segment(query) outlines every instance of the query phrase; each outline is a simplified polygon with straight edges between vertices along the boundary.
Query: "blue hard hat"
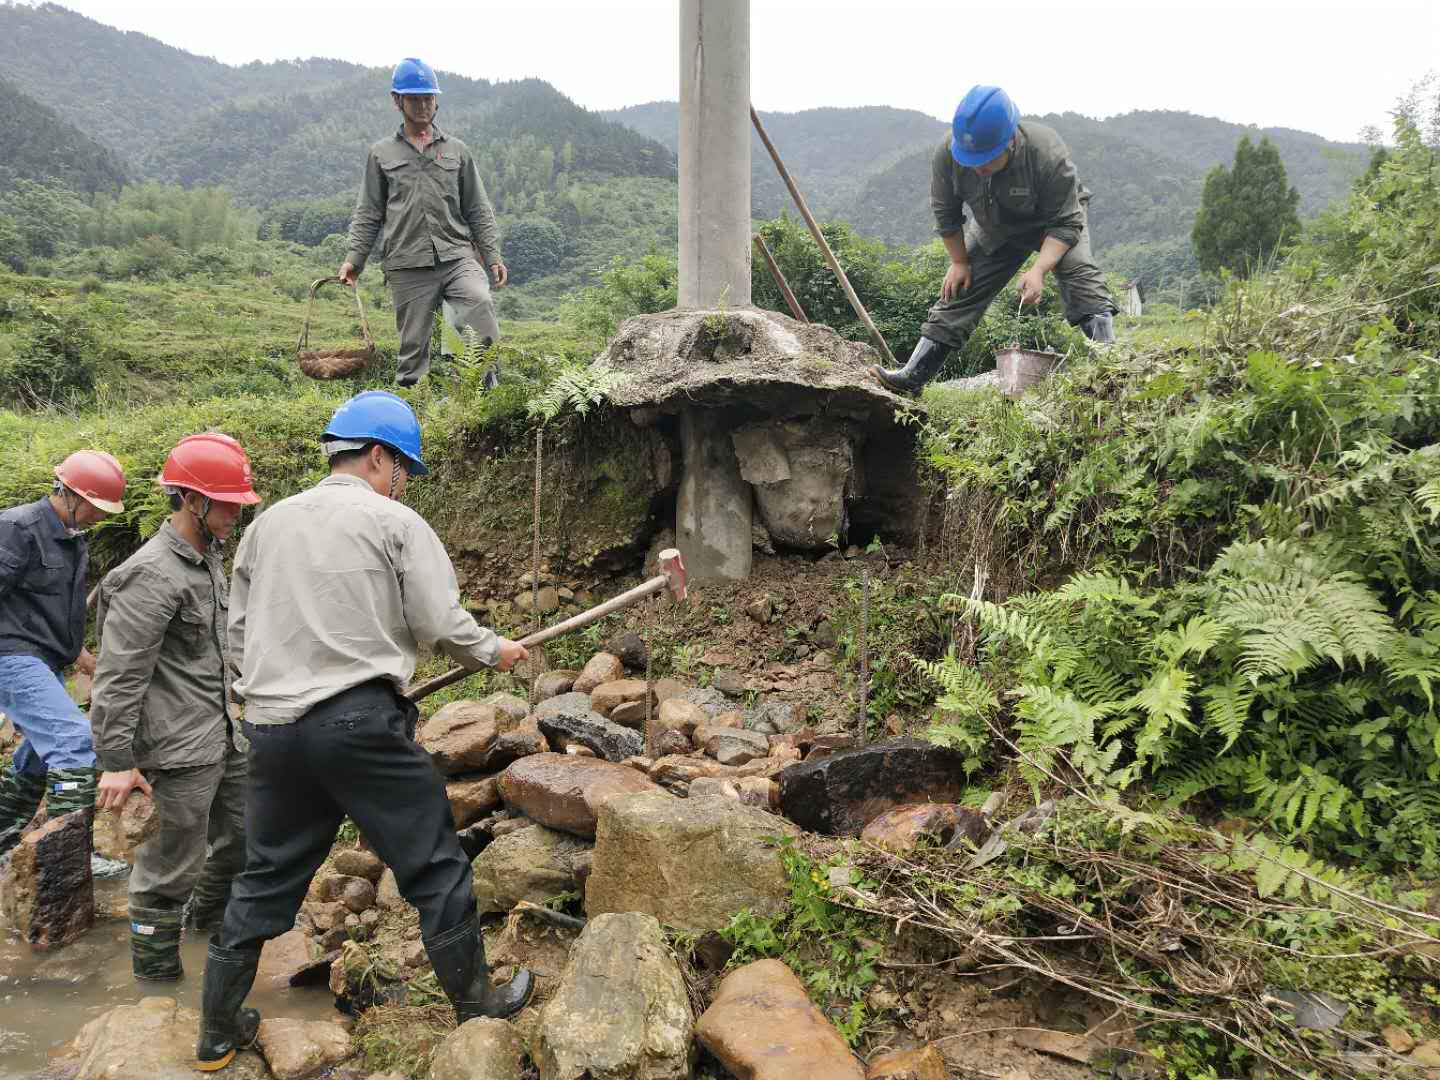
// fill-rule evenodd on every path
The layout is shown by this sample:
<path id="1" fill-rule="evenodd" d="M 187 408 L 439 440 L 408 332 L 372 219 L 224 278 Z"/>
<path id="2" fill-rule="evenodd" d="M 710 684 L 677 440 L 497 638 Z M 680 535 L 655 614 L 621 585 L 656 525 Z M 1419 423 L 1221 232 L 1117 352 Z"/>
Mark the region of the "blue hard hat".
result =
<path id="1" fill-rule="evenodd" d="M 385 391 L 371 390 L 358 394 L 340 406 L 332 417 L 322 436 L 322 441 L 335 440 L 360 443 L 378 442 L 404 458 L 408 474 L 418 476 L 426 475 L 428 470 L 421 460 L 421 432 L 419 423 L 410 405 L 396 395 Z"/>
<path id="2" fill-rule="evenodd" d="M 422 60 L 415 58 L 405 58 L 395 67 L 392 78 L 392 92 L 403 95 L 437 95 L 441 93 L 436 76 L 432 68 Z"/>
<path id="3" fill-rule="evenodd" d="M 951 153 L 956 162 L 963 166 L 973 167 L 987 164 L 1006 150 L 1019 122 L 1019 111 L 1007 93 L 999 87 L 978 85 L 971 88 L 955 111 L 952 127 Z"/>

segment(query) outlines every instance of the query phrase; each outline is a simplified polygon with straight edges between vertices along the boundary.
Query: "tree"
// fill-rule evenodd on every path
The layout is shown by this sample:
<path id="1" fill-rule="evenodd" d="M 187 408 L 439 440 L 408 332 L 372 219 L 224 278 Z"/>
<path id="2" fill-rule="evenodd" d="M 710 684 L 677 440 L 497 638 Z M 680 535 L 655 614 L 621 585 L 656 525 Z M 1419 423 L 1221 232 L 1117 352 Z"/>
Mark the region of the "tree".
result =
<path id="1" fill-rule="evenodd" d="M 1288 183 L 1285 169 L 1275 146 L 1264 136 L 1257 147 L 1245 135 L 1237 147 L 1232 170 L 1218 165 L 1207 174 L 1191 238 L 1202 269 L 1213 273 L 1225 268 L 1243 277 L 1273 254 L 1283 242 L 1294 239 L 1300 230 L 1298 216 L 1299 192 Z"/>
<path id="2" fill-rule="evenodd" d="M 544 217 L 530 216 L 515 222 L 507 228 L 504 244 L 504 254 L 508 269 L 517 284 L 557 271 L 563 263 L 565 254 L 565 236 L 560 227 Z"/>

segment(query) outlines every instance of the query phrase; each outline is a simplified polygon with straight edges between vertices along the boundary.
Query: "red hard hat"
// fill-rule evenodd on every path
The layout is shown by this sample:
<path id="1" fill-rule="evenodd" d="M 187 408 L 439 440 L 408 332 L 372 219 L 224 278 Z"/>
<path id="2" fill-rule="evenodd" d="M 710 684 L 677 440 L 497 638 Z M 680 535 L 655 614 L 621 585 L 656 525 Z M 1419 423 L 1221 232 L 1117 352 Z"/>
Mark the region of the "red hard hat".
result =
<path id="1" fill-rule="evenodd" d="M 106 452 L 88 449 L 72 452 L 54 471 L 56 478 L 67 488 L 85 499 L 97 508 L 108 513 L 120 513 L 124 508 L 122 498 L 126 484 L 124 472 L 118 461 Z"/>
<path id="2" fill-rule="evenodd" d="M 216 432 L 209 432 L 185 437 L 173 449 L 165 462 L 159 482 L 163 485 L 188 489 L 220 502 L 248 504 L 260 503 L 261 499 L 252 489 L 252 472 L 249 460 L 240 444 L 228 435 Z"/>

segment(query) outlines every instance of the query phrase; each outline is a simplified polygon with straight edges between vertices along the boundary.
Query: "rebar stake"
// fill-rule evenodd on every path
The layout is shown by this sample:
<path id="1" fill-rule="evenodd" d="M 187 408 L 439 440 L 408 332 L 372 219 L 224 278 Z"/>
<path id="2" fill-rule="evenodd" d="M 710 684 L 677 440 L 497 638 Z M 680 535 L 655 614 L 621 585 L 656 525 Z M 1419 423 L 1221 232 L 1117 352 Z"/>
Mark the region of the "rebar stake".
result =
<path id="1" fill-rule="evenodd" d="M 652 618 L 646 620 L 642 628 L 642 643 L 645 650 L 645 754 L 653 761 L 656 756 L 656 737 L 653 720 L 652 643 L 652 629 L 656 612 L 652 611 Z M 659 601 L 656 600 L 650 603 L 652 610 Z"/>
<path id="2" fill-rule="evenodd" d="M 541 616 L 538 601 L 540 570 L 540 533 L 541 487 L 543 444 L 543 426 L 537 426 L 535 436 L 535 459 L 532 542 L 532 632 L 538 632 L 541 627 Z M 536 703 L 536 691 L 539 665 L 537 657 L 531 657 L 529 664 L 529 702 L 532 712 Z"/>
<path id="3" fill-rule="evenodd" d="M 858 741 L 862 746 L 867 742 L 868 730 L 868 690 L 869 672 L 868 649 L 868 632 L 870 601 L 870 579 L 868 563 L 862 563 L 862 614 L 860 628 L 860 672 L 859 695 L 860 700 Z"/>

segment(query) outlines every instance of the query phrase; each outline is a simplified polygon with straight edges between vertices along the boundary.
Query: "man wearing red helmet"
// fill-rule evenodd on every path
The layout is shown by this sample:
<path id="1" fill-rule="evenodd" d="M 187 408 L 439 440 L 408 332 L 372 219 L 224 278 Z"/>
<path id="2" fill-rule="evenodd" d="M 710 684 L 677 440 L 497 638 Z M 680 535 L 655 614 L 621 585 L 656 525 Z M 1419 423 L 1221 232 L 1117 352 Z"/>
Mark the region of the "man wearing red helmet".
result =
<path id="1" fill-rule="evenodd" d="M 99 450 L 80 450 L 55 468 L 54 490 L 48 497 L 0 512 L 0 709 L 25 736 L 8 773 L 0 775 L 0 856 L 13 848 L 44 797 L 51 818 L 95 806 L 95 761 L 89 723 L 65 691 L 63 670 L 73 664 L 86 675 L 95 672 L 95 660 L 84 647 L 88 554 L 84 532 L 109 515 L 123 510 L 124 471 L 114 457 Z"/>
<path id="2" fill-rule="evenodd" d="M 179 946 L 187 899 L 190 924 L 203 929 L 219 923 L 234 877 L 243 868 L 246 761 L 243 740 L 231 718 L 226 630 L 229 591 L 218 549 L 234 531 L 244 506 L 260 502 L 253 489 L 250 463 L 241 445 L 227 435 L 212 432 L 184 437 L 170 453 L 159 480 L 169 495 L 172 513 L 154 536 L 102 581 L 97 616 L 100 645 L 91 710 L 96 755 L 101 769 L 97 805 L 118 812 L 135 788 L 154 792 L 158 831 L 138 847 L 129 883 L 132 967 L 137 980 L 176 979 L 182 974 Z"/>

